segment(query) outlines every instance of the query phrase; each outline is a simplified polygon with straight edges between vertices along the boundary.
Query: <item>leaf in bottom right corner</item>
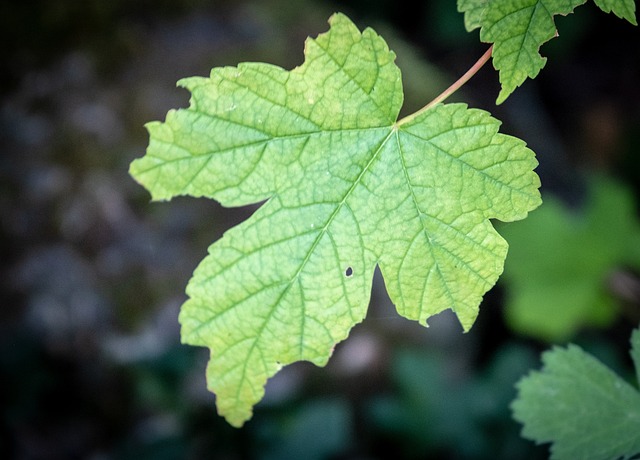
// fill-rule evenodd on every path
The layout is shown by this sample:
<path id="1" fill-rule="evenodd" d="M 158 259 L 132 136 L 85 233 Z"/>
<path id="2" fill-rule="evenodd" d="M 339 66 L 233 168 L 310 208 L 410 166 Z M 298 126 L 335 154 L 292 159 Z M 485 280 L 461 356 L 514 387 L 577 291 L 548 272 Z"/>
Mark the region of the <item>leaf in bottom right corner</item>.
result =
<path id="1" fill-rule="evenodd" d="M 523 424 L 522 436 L 540 443 L 551 443 L 551 459 L 561 460 L 568 459 L 600 460 L 609 459 L 628 459 L 640 453 L 640 392 L 599 361 L 574 344 L 564 348 L 556 347 L 542 355 L 544 365 L 541 371 L 533 371 L 517 383 L 518 395 L 511 405 L 514 419 Z M 631 340 L 631 355 L 640 381 L 640 328 L 633 332 Z"/>

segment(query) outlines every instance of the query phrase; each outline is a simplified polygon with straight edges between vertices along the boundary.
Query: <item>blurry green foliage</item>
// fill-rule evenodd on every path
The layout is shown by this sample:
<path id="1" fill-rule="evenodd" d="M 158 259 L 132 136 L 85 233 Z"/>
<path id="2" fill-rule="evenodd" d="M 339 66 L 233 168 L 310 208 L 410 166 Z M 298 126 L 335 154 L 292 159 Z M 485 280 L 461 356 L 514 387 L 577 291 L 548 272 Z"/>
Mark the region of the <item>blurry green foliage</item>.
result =
<path id="1" fill-rule="evenodd" d="M 594 178 L 590 183 L 590 190 L 583 206 L 578 209 L 570 209 L 553 195 L 545 196 L 543 205 L 524 221 L 503 227 L 501 231 L 510 244 L 503 280 L 507 291 L 505 310 L 506 320 L 515 332 L 550 341 L 567 340 L 583 326 L 607 326 L 618 315 L 619 303 L 608 287 L 608 283 L 615 270 L 622 267 L 640 268 L 640 224 L 637 219 L 633 197 L 626 187 L 610 179 Z"/>
<path id="2" fill-rule="evenodd" d="M 255 457 L 262 460 L 322 460 L 347 451 L 353 442 L 352 429 L 352 416 L 351 409 L 345 400 L 329 396 L 324 398 L 310 399 L 299 404 L 290 412 L 264 417 L 269 423 L 259 423 L 256 432 L 256 436 L 259 440 L 257 444 L 260 448 L 254 453 Z"/>
<path id="3" fill-rule="evenodd" d="M 419 349 L 401 349 L 392 357 L 391 376 L 394 386 L 394 392 L 385 397 L 378 397 L 371 402 L 369 412 L 371 420 L 381 437 L 397 438 L 404 451 L 397 454 L 402 458 L 425 458 L 426 453 L 454 454 L 460 458 L 477 459 L 493 459 L 534 458 L 537 454 L 536 449 L 516 436 L 517 426 L 509 419 L 508 405 L 515 395 L 514 384 L 520 376 L 536 362 L 535 354 L 529 349 L 513 344 L 506 344 L 495 353 L 486 367 L 469 375 L 456 368 L 448 356 Z"/>
<path id="4" fill-rule="evenodd" d="M 541 443 L 552 442 L 551 459 L 560 460 L 581 459 L 585 460 L 626 459 L 640 453 L 640 393 L 599 361 L 575 345 L 570 345 L 566 348 L 556 348 L 543 354 L 544 366 L 541 371 L 534 371 L 518 383 L 518 397 L 512 404 L 514 418 L 524 424 L 523 436 Z M 636 367 L 636 372 L 640 381 L 640 329 L 635 329 L 631 339 L 631 355 Z"/>

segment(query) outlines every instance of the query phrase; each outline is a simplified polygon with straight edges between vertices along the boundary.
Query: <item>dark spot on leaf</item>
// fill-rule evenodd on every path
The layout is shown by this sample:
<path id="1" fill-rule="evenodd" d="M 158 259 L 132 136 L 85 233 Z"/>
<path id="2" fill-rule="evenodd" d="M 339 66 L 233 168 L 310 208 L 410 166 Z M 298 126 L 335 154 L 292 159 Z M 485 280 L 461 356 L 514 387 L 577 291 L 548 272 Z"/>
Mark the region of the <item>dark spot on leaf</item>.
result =
<path id="1" fill-rule="evenodd" d="M 352 276 L 353 272 L 353 271 L 352 267 L 347 267 L 346 271 L 345 272 L 345 276 L 350 277 Z"/>

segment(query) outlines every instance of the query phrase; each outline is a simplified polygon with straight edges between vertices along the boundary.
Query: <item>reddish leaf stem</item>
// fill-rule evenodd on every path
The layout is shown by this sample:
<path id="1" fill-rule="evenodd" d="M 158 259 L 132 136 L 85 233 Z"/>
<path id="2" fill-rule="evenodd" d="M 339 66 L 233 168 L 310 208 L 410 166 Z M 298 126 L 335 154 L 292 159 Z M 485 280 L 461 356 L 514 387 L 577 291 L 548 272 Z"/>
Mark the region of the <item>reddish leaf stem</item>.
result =
<path id="1" fill-rule="evenodd" d="M 416 112 L 398 121 L 396 124 L 398 126 L 411 120 L 433 106 L 445 100 L 462 86 L 478 72 L 491 57 L 493 45 L 488 48 L 488 49 L 466 73 L 439 95 L 425 106 Z"/>

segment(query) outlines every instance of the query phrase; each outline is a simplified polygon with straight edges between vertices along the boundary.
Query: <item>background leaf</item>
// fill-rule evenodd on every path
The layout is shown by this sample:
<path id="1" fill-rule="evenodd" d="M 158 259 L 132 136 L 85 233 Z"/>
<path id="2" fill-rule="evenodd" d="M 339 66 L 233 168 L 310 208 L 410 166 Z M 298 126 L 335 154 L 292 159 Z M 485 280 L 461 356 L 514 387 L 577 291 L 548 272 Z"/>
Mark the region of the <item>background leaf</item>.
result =
<path id="1" fill-rule="evenodd" d="M 636 17 L 635 15 L 636 9 L 635 0 L 594 0 L 597 6 L 605 12 L 608 13 L 612 12 L 620 18 L 625 19 L 632 24 L 637 25 Z"/>
<path id="2" fill-rule="evenodd" d="M 535 78 L 546 63 L 546 59 L 540 55 L 539 49 L 542 44 L 557 36 L 557 32 L 553 17 L 557 15 L 568 15 L 578 6 L 584 4 L 587 0 L 490 0 L 486 2 L 486 8 L 480 13 L 480 1 L 460 1 L 458 6 L 463 5 L 462 11 L 465 11 L 465 24 L 474 28 L 481 24 L 480 37 L 482 41 L 493 44 L 493 65 L 499 71 L 502 88 L 497 100 L 498 104 L 502 103 L 510 94 L 528 78 Z M 606 12 L 612 11 L 618 16 L 626 19 L 636 26 L 634 1 L 630 0 L 600 0 L 595 3 Z"/>
<path id="3" fill-rule="evenodd" d="M 610 279 L 617 268 L 627 267 L 640 268 L 640 261 L 634 257 L 634 248 L 640 236 L 640 224 L 635 216 L 635 205 L 628 189 L 610 179 L 594 178 L 583 206 L 573 210 L 553 196 L 547 196 L 543 205 L 523 222 L 505 227 L 503 233 L 510 243 L 510 250 L 505 268 L 504 279 L 507 292 L 505 313 L 508 324 L 516 332 L 552 342 L 566 340 L 584 326 L 606 326 L 617 316 L 619 303 L 609 290 Z"/>
<path id="4" fill-rule="evenodd" d="M 296 460 L 300 459 L 319 460 L 326 459 L 348 450 L 352 441 L 352 421 L 345 401 L 337 398 L 326 398 L 317 400 L 306 401 L 298 405 L 294 413 L 280 419 L 269 427 L 263 427 L 263 432 L 259 434 L 269 448 L 262 449 L 253 455 L 261 460 Z"/>
<path id="5" fill-rule="evenodd" d="M 462 458 L 529 458 L 532 452 L 530 444 L 524 438 L 509 443 L 509 435 L 518 429 L 511 419 L 506 420 L 502 415 L 510 413 L 508 407 L 516 394 L 514 386 L 522 374 L 535 365 L 537 356 L 531 351 L 513 344 L 508 344 L 499 350 L 483 369 L 475 369 L 473 379 L 461 378 L 465 370 L 457 369 L 446 353 L 420 349 L 401 349 L 393 355 L 391 378 L 397 390 L 392 394 L 373 401 L 367 414 L 368 418 L 373 421 L 381 435 L 400 437 L 408 458 L 424 458 L 424 453 L 447 449 L 457 450 Z"/>
<path id="6" fill-rule="evenodd" d="M 518 383 L 519 396 L 512 404 L 514 418 L 525 425 L 521 435 L 540 443 L 553 442 L 551 458 L 559 460 L 580 458 L 598 460 L 628 458 L 640 452 L 640 393 L 596 359 L 575 345 L 570 345 L 566 348 L 556 348 L 543 354 L 544 366 L 541 371 L 534 371 Z M 637 351 L 638 329 L 633 334 L 633 354 Z"/>

